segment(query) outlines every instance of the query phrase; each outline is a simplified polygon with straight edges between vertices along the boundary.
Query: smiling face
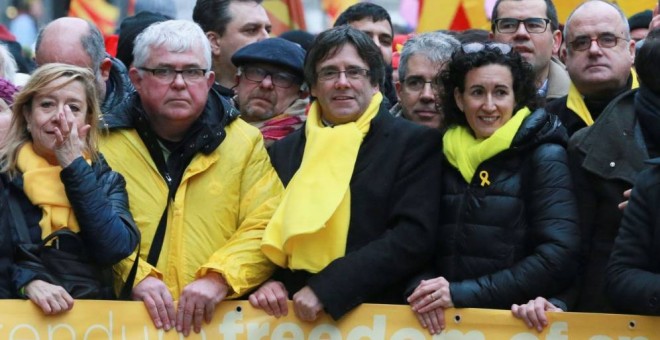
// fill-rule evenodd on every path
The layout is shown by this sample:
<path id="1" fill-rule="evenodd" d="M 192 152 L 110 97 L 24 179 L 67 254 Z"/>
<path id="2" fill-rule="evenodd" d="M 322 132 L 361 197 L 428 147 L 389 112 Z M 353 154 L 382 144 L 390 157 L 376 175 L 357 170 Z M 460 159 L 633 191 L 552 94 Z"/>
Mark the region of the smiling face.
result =
<path id="1" fill-rule="evenodd" d="M 515 104 L 515 99 L 513 87 L 513 78 L 509 68 L 499 64 L 490 64 L 470 70 L 466 75 L 464 92 L 461 92 L 457 87 L 454 91 L 455 100 L 459 109 L 464 112 L 466 119 L 476 138 L 481 139 L 488 138 L 512 117 Z"/>
<path id="2" fill-rule="evenodd" d="M 311 87 L 311 94 L 316 97 L 322 111 L 322 118 L 334 124 L 340 124 L 355 121 L 363 114 L 371 102 L 372 98 L 379 90 L 379 85 L 372 85 L 368 75 L 355 79 L 347 78 L 346 73 L 341 72 L 337 79 L 323 80 L 319 78 Z M 339 47 L 331 57 L 321 60 L 316 66 L 316 73 L 319 74 L 324 71 L 345 71 L 351 69 L 369 69 L 367 63 L 361 58 L 353 44 L 348 43 Z"/>
<path id="3" fill-rule="evenodd" d="M 30 107 L 26 106 L 24 113 L 33 143 L 33 147 L 36 153 L 47 160 L 52 164 L 58 164 L 55 155 L 55 151 L 56 138 L 55 131 L 60 125 L 59 119 L 60 113 L 64 112 L 64 106 L 68 104 L 74 117 L 75 123 L 79 130 L 85 125 L 88 111 L 86 93 L 84 85 L 79 81 L 73 81 L 63 86 L 61 85 L 70 80 L 63 78 L 55 80 L 52 84 L 52 88 L 56 88 L 56 90 L 46 92 L 38 93 L 33 97 Z"/>

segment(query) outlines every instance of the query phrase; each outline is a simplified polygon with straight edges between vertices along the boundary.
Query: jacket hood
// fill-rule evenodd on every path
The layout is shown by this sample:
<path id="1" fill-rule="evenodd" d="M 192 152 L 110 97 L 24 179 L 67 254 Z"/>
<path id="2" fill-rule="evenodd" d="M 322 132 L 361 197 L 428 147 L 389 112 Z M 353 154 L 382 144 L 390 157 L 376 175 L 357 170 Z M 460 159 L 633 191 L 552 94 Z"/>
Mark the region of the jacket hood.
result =
<path id="1" fill-rule="evenodd" d="M 116 58 L 110 57 L 112 64 L 110 71 L 109 77 L 106 83 L 106 91 L 105 98 L 101 106 L 101 110 L 103 114 L 122 110 L 127 103 L 131 96 L 131 94 L 135 92 L 135 90 L 128 76 L 128 73 L 126 68 L 121 61 Z"/>
<path id="2" fill-rule="evenodd" d="M 568 137 L 566 130 L 562 125 L 559 119 L 556 115 L 552 115 L 546 112 L 543 108 L 540 108 L 530 114 L 523 122 L 512 142 L 512 148 L 521 149 L 525 149 L 534 148 L 538 145 L 548 143 L 559 144 L 565 147 L 567 145 Z"/>

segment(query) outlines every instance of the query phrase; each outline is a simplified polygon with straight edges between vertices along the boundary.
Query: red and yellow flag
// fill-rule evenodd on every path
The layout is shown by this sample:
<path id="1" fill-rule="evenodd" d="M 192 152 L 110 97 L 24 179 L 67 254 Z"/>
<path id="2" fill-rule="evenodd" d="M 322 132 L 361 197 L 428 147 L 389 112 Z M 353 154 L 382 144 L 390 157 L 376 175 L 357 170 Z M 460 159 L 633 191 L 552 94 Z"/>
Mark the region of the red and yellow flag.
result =
<path id="1" fill-rule="evenodd" d="M 306 26 L 304 14 L 304 10 L 302 5 L 301 0 L 265 0 L 263 5 L 267 12 L 272 24 L 272 31 L 273 35 L 278 36 L 282 33 L 291 30 L 305 30 Z"/>
<path id="2" fill-rule="evenodd" d="M 322 0 L 322 8 L 327 14 L 329 18 L 332 26 L 339 15 L 349 7 L 359 2 L 358 0 Z"/>
<path id="3" fill-rule="evenodd" d="M 104 0 L 71 0 L 69 10 L 69 16 L 73 16 L 81 18 L 96 24 L 100 31 L 105 35 L 111 34 L 115 31 L 120 12 L 118 8 L 108 3 Z"/>

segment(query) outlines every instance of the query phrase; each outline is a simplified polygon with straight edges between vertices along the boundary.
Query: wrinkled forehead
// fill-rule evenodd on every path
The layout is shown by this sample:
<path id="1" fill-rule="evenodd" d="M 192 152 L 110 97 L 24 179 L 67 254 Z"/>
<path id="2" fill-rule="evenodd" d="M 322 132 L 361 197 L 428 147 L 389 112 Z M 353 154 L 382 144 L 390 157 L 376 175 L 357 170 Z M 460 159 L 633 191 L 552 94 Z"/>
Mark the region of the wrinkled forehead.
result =
<path id="1" fill-rule="evenodd" d="M 568 23 L 569 27 L 569 38 L 581 36 L 596 36 L 603 33 L 612 33 L 616 35 L 627 35 L 626 27 L 619 13 L 610 5 L 596 1 L 587 3 L 574 12 Z"/>

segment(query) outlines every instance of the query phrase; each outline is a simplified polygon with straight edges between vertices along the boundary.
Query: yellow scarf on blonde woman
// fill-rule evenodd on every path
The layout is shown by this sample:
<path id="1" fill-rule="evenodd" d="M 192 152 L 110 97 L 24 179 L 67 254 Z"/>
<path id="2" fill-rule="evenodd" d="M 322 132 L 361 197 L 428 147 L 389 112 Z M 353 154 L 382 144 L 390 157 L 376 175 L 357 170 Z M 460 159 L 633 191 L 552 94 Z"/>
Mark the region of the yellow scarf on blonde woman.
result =
<path id="1" fill-rule="evenodd" d="M 449 128 L 443 137 L 443 151 L 448 162 L 458 170 L 466 182 L 470 183 L 477 169 L 482 162 L 489 159 L 510 147 L 512 142 L 524 119 L 530 115 L 531 111 L 526 107 L 514 113 L 511 119 L 501 126 L 489 137 L 485 139 L 477 139 L 469 126 L 456 125 Z"/>
<path id="2" fill-rule="evenodd" d="M 39 223 L 42 230 L 42 239 L 54 232 L 66 226 L 74 232 L 79 232 L 79 226 L 69 201 L 66 195 L 64 186 L 60 178 L 60 173 L 62 169 L 59 165 L 55 166 L 50 164 L 35 152 L 32 143 L 28 142 L 21 147 L 18 153 L 17 162 L 18 169 L 23 173 L 24 187 L 24 192 L 33 205 L 39 206 L 42 211 L 42 217 Z"/>
<path id="3" fill-rule="evenodd" d="M 573 111 L 579 117 L 584 121 L 587 126 L 593 126 L 594 120 L 585 103 L 583 97 L 573 83 L 571 82 L 569 86 L 569 91 L 567 97 L 567 108 Z M 635 89 L 639 87 L 638 77 L 634 69 L 631 69 L 632 82 L 631 89 Z"/>
<path id="4" fill-rule="evenodd" d="M 316 273 L 326 267 L 329 263 L 345 254 L 347 237 L 350 219 L 350 182 L 360 146 L 370 127 L 371 122 L 378 112 L 383 96 L 378 92 L 373 97 L 369 106 L 357 121 L 330 127 L 324 126 L 318 102 L 314 102 L 310 108 L 305 128 L 306 142 L 301 165 L 286 188 L 281 203 L 266 228 L 261 247 L 266 256 L 280 267 Z"/>

